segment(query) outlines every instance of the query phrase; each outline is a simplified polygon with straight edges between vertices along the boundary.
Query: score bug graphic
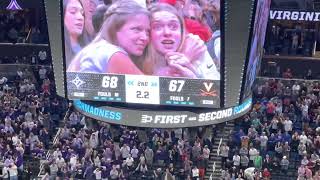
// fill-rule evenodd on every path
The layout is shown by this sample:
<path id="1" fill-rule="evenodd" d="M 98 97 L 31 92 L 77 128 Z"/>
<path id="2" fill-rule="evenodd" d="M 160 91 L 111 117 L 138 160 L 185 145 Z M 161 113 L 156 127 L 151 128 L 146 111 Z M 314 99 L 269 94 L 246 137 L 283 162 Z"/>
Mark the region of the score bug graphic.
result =
<path id="1" fill-rule="evenodd" d="M 126 87 L 126 102 L 136 103 L 143 104 L 158 104 L 160 103 L 159 90 L 159 79 L 158 77 L 148 76 L 130 75 L 126 75 L 125 81 Z"/>
<path id="2" fill-rule="evenodd" d="M 160 104 L 174 105 L 179 106 L 187 106 L 192 107 L 196 106 L 201 107 L 215 107 L 213 108 L 219 107 L 219 81 L 209 80 L 196 80 L 179 78 L 173 79 L 175 78 L 170 78 L 160 77 Z"/>

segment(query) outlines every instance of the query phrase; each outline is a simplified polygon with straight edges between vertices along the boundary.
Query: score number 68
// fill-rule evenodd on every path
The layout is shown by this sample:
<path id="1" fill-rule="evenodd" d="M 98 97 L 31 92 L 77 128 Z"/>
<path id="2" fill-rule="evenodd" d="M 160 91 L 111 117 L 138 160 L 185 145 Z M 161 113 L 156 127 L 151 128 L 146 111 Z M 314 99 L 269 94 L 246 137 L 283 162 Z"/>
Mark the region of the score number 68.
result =
<path id="1" fill-rule="evenodd" d="M 118 77 L 114 76 L 104 76 L 102 80 L 102 87 L 105 88 L 117 88 Z"/>

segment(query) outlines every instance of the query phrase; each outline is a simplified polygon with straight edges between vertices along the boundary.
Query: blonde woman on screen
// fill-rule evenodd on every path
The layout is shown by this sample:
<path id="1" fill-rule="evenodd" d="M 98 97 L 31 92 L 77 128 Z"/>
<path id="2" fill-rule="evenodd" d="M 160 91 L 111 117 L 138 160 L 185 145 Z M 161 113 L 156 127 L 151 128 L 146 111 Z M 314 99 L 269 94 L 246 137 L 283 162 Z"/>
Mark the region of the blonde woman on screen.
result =
<path id="1" fill-rule="evenodd" d="M 72 64 L 69 66 L 68 71 L 78 72 L 99 73 L 135 74 L 145 74 L 139 69 L 146 55 L 145 50 L 149 42 L 149 35 L 150 27 L 149 12 L 144 8 L 140 6 L 135 2 L 131 0 L 126 1 L 124 0 L 120 0 L 110 6 L 105 14 L 103 23 L 100 31 L 94 40 L 85 48 L 72 60 Z"/>
<path id="2" fill-rule="evenodd" d="M 104 22 L 96 38 L 73 59 L 71 64 L 68 68 L 68 72 L 104 73 L 127 74 L 144 75 L 142 74 L 152 75 L 150 69 L 144 68 L 145 66 L 144 60 L 147 59 L 147 46 L 149 42 L 150 22 L 149 11 L 132 0 L 125 1 L 119 0 L 108 8 L 104 18 Z M 192 77 L 194 76 L 190 70 L 186 69 L 179 69 L 184 76 Z M 179 67 L 179 64 L 174 67 Z"/>
<path id="3" fill-rule="evenodd" d="M 170 76 L 200 78 L 219 80 L 220 78 L 220 74 L 217 70 L 215 65 L 207 50 L 201 51 L 202 52 L 199 56 L 194 56 L 193 49 L 189 49 L 190 45 L 196 41 L 200 41 L 200 37 L 190 34 L 186 35 L 183 18 L 173 6 L 163 3 L 157 3 L 150 6 L 149 10 L 151 13 L 151 45 L 149 49 L 150 53 L 150 58 L 145 61 L 145 67 L 152 70 L 154 75 L 155 74 Z M 187 74 L 190 70 L 193 74 L 193 77 L 191 73 Z"/>
<path id="4" fill-rule="evenodd" d="M 161 67 L 155 67 L 153 63 L 149 63 L 159 60 L 150 61 L 149 53 L 151 48 L 147 48 L 149 41 L 150 26 L 149 11 L 131 0 L 125 1 L 120 0 L 109 7 L 105 15 L 104 22 L 100 31 L 96 38 L 74 58 L 68 69 L 69 72 L 105 73 L 126 74 L 139 74 L 167 76 L 175 76 L 193 78 L 198 78 L 192 71 L 192 67 L 186 68 L 184 64 L 175 63 L 169 64 L 164 68 L 172 69 L 176 74 L 161 73 Z M 196 49 L 195 47 L 199 47 L 198 42 L 190 41 L 189 45 L 184 48 L 189 57 L 196 57 L 201 48 Z M 194 52 L 187 52 L 192 49 Z M 171 56 L 172 59 L 175 56 Z"/>

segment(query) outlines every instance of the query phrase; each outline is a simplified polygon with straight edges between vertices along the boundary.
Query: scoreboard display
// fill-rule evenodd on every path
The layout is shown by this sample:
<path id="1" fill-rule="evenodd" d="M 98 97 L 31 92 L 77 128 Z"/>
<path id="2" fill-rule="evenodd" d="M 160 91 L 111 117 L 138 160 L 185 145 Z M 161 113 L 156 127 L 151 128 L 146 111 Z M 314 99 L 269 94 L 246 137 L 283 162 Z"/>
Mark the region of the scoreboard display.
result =
<path id="1" fill-rule="evenodd" d="M 74 73 L 70 72 L 67 75 L 68 98 L 73 99 L 84 99 L 88 100 L 132 103 L 143 104 L 166 105 L 186 106 L 195 107 L 219 107 L 220 103 L 219 98 L 219 81 L 196 79 L 171 78 L 151 76 L 131 75 L 103 74 L 81 73 Z"/>
<path id="2" fill-rule="evenodd" d="M 251 87 L 259 61 L 267 18 L 258 18 L 268 12 L 270 1 L 254 0 L 202 0 L 198 1 L 164 0 L 145 1 L 141 0 L 118 0 L 108 5 L 96 0 L 63 0 L 57 1 L 45 0 L 51 52 L 57 94 L 72 101 L 75 108 L 82 113 L 92 118 L 107 122 L 133 126 L 167 128 L 201 126 L 219 123 L 240 117 L 249 111 L 252 103 L 251 96 Z"/>
<path id="3" fill-rule="evenodd" d="M 156 2 L 148 5 L 148 8 L 133 0 L 119 0 L 110 5 L 104 14 L 107 18 L 102 21 L 99 29 L 91 34 L 87 26 L 94 24 L 93 20 L 85 20 L 86 10 L 85 4 L 80 1 L 63 1 L 64 47 L 67 82 L 67 95 L 69 99 L 75 99 L 145 104 L 177 106 L 220 108 L 220 71 L 219 67 L 221 47 L 219 34 L 221 22 L 214 22 L 220 26 L 214 28 L 208 27 L 204 33 L 191 30 L 187 32 L 190 27 L 197 25 L 204 26 L 194 19 L 186 19 L 181 15 L 182 9 L 163 2 Z M 207 48 L 205 43 L 213 44 L 214 48 Z M 197 4 L 190 4 L 190 6 L 201 7 Z M 219 2 L 216 6 L 221 6 Z"/>

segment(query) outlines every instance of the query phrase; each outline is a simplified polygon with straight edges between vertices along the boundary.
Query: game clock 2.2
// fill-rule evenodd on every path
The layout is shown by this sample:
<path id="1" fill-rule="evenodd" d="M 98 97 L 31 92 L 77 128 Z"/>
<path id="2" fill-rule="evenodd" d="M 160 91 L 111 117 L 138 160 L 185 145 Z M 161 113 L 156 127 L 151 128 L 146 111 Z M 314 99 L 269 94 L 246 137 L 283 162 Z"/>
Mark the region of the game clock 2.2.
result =
<path id="1" fill-rule="evenodd" d="M 99 101 L 124 102 L 129 103 L 164 105 L 199 107 L 207 107 L 218 108 L 220 104 L 220 81 L 201 79 L 195 79 L 171 78 L 152 76 L 128 75 L 104 74 L 80 73 L 67 73 L 68 95 L 69 99 L 77 99 Z"/>

